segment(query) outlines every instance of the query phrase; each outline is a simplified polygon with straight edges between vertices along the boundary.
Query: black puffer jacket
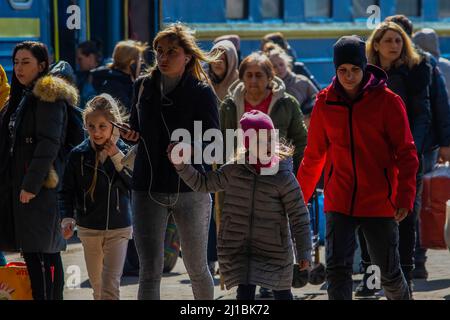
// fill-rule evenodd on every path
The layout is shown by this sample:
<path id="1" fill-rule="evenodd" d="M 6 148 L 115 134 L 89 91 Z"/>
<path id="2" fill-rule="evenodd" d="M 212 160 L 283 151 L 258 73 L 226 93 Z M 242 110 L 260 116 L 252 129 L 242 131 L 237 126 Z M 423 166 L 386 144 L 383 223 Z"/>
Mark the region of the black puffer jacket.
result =
<path id="1" fill-rule="evenodd" d="M 78 225 L 85 228 L 100 230 L 117 229 L 131 226 L 130 191 L 132 174 L 127 168 L 123 168 L 119 173 L 109 157 L 103 164 L 99 163 L 98 170 L 97 181 L 94 193 L 94 202 L 91 198 L 87 191 L 90 187 L 93 180 L 96 154 L 90 143 L 89 138 L 71 152 L 65 174 L 64 179 L 62 194 L 64 201 L 64 216 L 72 218 L 76 215 Z M 122 153 L 126 154 L 128 150 L 128 146 L 119 139 L 117 146 Z"/>
<path id="2" fill-rule="evenodd" d="M 37 81 L 31 91 L 27 89 L 24 93 L 22 101 L 15 110 L 8 110 L 8 115 L 4 118 L 3 126 L 9 126 L 10 136 L 1 137 L 7 139 L 8 151 L 2 153 L 3 157 L 10 157 L 7 171 L 2 172 L 2 184 L 11 192 L 9 200 L 12 205 L 17 246 L 24 252 L 57 253 L 65 248 L 65 242 L 61 234 L 58 200 L 58 192 L 60 188 L 65 161 L 61 151 L 64 141 L 64 135 L 67 122 L 67 107 L 77 105 L 78 96 L 76 88 L 60 78 L 52 76 L 44 76 Z M 21 189 L 37 196 L 27 204 L 22 204 L 19 200 Z M 3 206 L 3 201 L 1 210 L 9 210 Z"/>

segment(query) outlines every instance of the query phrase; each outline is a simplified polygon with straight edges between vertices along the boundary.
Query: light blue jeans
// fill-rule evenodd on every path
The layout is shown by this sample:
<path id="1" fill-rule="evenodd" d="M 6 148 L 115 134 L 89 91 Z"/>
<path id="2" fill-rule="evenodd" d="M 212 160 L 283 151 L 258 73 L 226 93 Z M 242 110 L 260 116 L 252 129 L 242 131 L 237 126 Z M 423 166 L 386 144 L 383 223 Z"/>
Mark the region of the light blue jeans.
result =
<path id="1" fill-rule="evenodd" d="M 138 300 L 160 300 L 160 286 L 164 263 L 164 242 L 167 223 L 169 214 L 173 215 L 179 233 L 182 250 L 183 261 L 191 281 L 194 298 L 198 300 L 212 300 L 214 296 L 214 283 L 207 265 L 207 248 L 211 206 L 211 199 L 209 194 L 192 192 L 180 193 L 178 200 L 174 206 L 169 209 L 157 203 L 174 204 L 177 194 L 152 193 L 152 198 L 145 192 L 133 191 L 132 199 L 133 215 L 133 227 L 135 242 L 140 264 Z"/>

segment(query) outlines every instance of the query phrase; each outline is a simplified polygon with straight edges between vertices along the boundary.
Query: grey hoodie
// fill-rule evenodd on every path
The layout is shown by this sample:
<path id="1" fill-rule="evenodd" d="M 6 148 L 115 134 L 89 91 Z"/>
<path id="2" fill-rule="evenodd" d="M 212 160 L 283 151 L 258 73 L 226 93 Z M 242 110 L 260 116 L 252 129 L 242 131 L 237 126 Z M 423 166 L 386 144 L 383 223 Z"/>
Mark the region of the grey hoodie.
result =
<path id="1" fill-rule="evenodd" d="M 446 83 L 447 90 L 450 94 L 450 61 L 440 56 L 439 37 L 437 33 L 433 29 L 429 28 L 424 28 L 417 32 L 413 36 L 413 40 L 415 44 L 421 48 L 421 49 L 430 53 L 438 60 L 438 66 L 445 79 Z"/>
<path id="2" fill-rule="evenodd" d="M 236 49 L 232 42 L 228 40 L 223 40 L 216 43 L 211 50 L 211 52 L 218 49 L 224 51 L 226 55 L 227 61 L 227 71 L 225 77 L 219 82 L 215 82 L 214 75 L 212 75 L 212 70 L 209 66 L 209 74 L 215 91 L 221 102 L 227 96 L 229 87 L 238 79 L 238 57 Z"/>

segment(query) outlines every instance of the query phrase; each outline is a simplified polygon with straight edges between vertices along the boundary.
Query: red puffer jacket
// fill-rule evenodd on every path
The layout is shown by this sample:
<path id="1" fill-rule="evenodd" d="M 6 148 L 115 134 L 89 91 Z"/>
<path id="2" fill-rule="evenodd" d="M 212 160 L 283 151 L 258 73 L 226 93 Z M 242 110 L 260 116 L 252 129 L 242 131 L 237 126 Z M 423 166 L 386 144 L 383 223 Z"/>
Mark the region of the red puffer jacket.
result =
<path id="1" fill-rule="evenodd" d="M 297 174 L 297 178 L 303 191 L 305 200 L 310 198 L 325 166 L 325 212 L 337 212 L 358 217 L 393 217 L 397 208 L 412 209 L 416 190 L 416 175 L 418 168 L 418 160 L 416 148 L 412 137 L 404 104 L 400 97 L 388 89 L 385 84 L 387 77 L 384 71 L 372 65 L 368 65 L 363 87 L 358 97 L 352 102 L 348 100 L 337 80 L 319 94 L 313 111 L 304 158 Z"/>

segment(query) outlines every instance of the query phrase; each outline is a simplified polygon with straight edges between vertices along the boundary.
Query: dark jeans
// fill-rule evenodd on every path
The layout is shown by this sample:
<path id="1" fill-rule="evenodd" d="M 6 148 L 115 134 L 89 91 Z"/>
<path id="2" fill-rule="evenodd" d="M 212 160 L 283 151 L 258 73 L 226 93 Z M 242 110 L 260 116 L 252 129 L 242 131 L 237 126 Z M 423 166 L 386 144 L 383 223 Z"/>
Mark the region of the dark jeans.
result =
<path id="1" fill-rule="evenodd" d="M 421 247 L 420 240 L 420 231 L 419 218 L 416 225 L 416 234 L 415 257 L 415 262 L 419 264 L 425 264 L 427 259 L 426 254 L 427 249 Z M 438 149 L 424 154 L 423 159 L 423 174 L 426 174 L 432 171 L 438 159 Z M 423 184 L 422 182 L 421 194 L 416 200 L 419 213 L 421 211 L 422 199 Z"/>
<path id="2" fill-rule="evenodd" d="M 356 228 L 359 227 L 364 234 L 367 244 L 369 255 L 373 264 L 379 267 L 381 276 L 381 285 L 384 289 L 386 297 L 391 300 L 407 300 L 411 298 L 407 284 L 400 267 L 398 248 L 398 240 L 399 236 L 398 225 L 393 218 L 357 218 L 338 213 L 326 213 L 326 254 L 328 294 L 330 300 L 351 300 L 353 288 L 352 273 L 354 254 L 356 247 Z"/>
<path id="3" fill-rule="evenodd" d="M 36 300 L 63 300 L 64 280 L 64 271 L 60 253 L 47 254 L 43 253 L 22 253 L 27 267 L 31 284 L 33 299 Z"/>
<path id="4" fill-rule="evenodd" d="M 238 286 L 237 293 L 237 300 L 255 300 L 255 297 L 256 285 L 244 285 L 242 284 Z M 278 290 L 273 290 L 274 298 L 276 300 L 293 300 L 293 296 L 291 290 L 284 290 L 276 291 Z"/>
<path id="5" fill-rule="evenodd" d="M 423 186 L 423 159 L 420 159 L 420 166 L 416 178 L 416 195 L 412 212 L 403 220 L 399 224 L 399 246 L 400 262 L 402 270 L 407 280 L 413 279 L 411 273 L 414 268 L 415 261 L 414 260 L 416 244 L 416 232 L 421 206 L 421 201 Z M 359 240 L 360 242 L 362 262 L 363 267 L 366 268 L 366 266 L 371 264 L 364 236 L 361 231 L 358 231 Z"/>

